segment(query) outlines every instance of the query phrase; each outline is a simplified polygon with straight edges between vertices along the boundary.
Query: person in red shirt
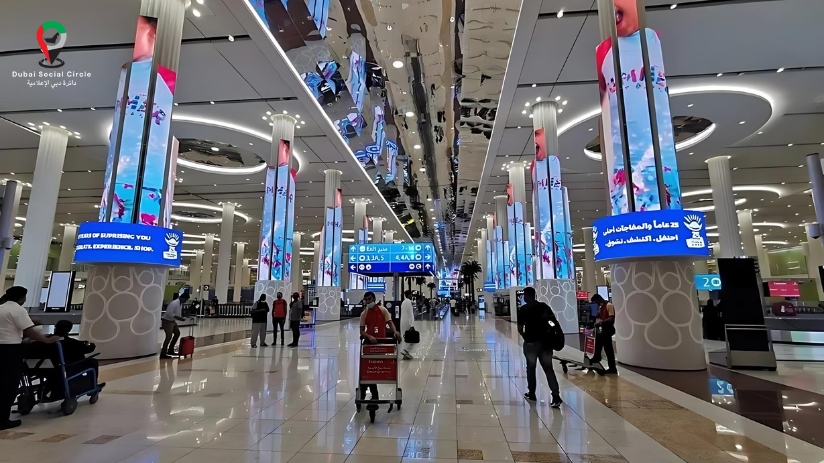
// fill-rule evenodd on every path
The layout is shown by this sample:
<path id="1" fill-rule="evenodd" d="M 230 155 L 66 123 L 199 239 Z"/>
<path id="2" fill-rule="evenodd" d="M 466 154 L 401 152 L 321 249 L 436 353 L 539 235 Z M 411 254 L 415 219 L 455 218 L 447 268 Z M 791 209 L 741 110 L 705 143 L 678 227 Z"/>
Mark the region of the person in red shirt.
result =
<path id="1" fill-rule="evenodd" d="M 366 343 L 375 344 L 386 338 L 386 327 L 389 326 L 396 339 L 400 339 L 399 333 L 394 324 L 391 316 L 387 309 L 376 303 L 376 299 L 374 293 L 370 292 L 366 292 L 363 299 L 364 309 L 360 316 L 360 332 L 362 341 Z M 366 391 L 368 387 L 371 396 L 371 400 L 378 400 L 379 396 L 378 390 L 376 384 L 361 384 L 360 399 L 365 401 Z"/>
<path id="2" fill-rule="evenodd" d="M 277 297 L 273 304 L 273 310 L 272 314 L 273 320 L 273 326 L 274 334 L 273 345 L 277 344 L 278 331 L 278 327 L 280 327 L 281 337 L 281 346 L 284 346 L 285 332 L 284 326 L 287 313 L 287 303 L 283 298 L 281 292 L 278 292 L 276 296 Z"/>

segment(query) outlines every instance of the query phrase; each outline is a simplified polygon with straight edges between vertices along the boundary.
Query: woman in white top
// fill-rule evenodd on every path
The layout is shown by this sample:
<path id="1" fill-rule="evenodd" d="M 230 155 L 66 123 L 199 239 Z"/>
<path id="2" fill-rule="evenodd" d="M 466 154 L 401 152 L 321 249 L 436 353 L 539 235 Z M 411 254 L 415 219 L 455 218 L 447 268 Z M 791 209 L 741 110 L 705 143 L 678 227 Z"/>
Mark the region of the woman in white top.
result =
<path id="1" fill-rule="evenodd" d="M 59 337 L 46 337 L 35 327 L 26 310 L 21 305 L 26 301 L 27 289 L 19 286 L 11 286 L 0 299 L 0 379 L 0 423 L 0 431 L 20 426 L 21 420 L 10 420 L 11 409 L 16 398 L 23 366 L 22 339 L 26 337 L 36 341 L 49 344 L 59 341 Z"/>

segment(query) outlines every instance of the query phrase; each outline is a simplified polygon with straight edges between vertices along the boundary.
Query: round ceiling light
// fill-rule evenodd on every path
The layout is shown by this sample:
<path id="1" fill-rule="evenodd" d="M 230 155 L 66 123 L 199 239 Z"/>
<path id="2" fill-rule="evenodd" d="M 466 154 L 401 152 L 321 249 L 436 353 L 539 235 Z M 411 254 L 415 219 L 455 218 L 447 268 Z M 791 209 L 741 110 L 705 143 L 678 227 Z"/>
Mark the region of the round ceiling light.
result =
<path id="1" fill-rule="evenodd" d="M 223 222 L 221 217 L 210 218 L 192 217 L 172 213 L 171 218 L 180 222 L 199 223 L 214 224 Z M 222 207 L 196 203 L 184 202 L 179 202 L 175 201 L 172 205 L 173 207 L 182 208 L 187 208 L 207 210 L 217 212 L 222 212 L 223 208 Z M 247 223 L 252 220 L 250 216 L 240 212 L 236 209 L 233 215 L 243 218 Z"/>
<path id="2" fill-rule="evenodd" d="M 714 132 L 717 126 L 711 121 L 704 118 L 688 116 L 674 116 L 672 120 L 674 130 L 675 144 L 676 152 L 692 147 L 705 140 Z M 584 149 L 584 153 L 588 158 L 599 161 L 602 159 L 600 141 L 600 137 L 596 137 L 588 143 Z"/>
<path id="3" fill-rule="evenodd" d="M 399 60 L 395 60 L 393 63 L 393 67 L 397 69 L 403 68 L 404 64 L 403 62 Z"/>
<path id="4" fill-rule="evenodd" d="M 415 113 L 411 111 L 408 111 L 405 113 L 406 117 L 414 117 Z"/>

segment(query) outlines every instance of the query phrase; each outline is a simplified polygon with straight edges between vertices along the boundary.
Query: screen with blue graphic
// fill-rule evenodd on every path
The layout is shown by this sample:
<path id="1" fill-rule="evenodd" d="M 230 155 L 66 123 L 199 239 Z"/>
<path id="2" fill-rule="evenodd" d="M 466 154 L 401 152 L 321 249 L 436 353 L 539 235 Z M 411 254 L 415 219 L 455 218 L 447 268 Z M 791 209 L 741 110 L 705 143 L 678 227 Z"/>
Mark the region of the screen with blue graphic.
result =
<path id="1" fill-rule="evenodd" d="M 709 380 L 709 387 L 712 395 L 733 396 L 735 395 L 735 389 L 732 384 L 724 380 L 719 379 L 712 376 Z"/>
<path id="2" fill-rule="evenodd" d="M 719 274 L 695 274 L 694 279 L 697 291 L 714 291 L 721 290 L 721 282 Z"/>
<path id="3" fill-rule="evenodd" d="M 709 246 L 706 234 L 706 220 L 703 213 L 687 210 L 667 209 L 669 210 L 650 211 L 621 214 L 602 218 L 593 222 L 594 256 L 596 261 L 639 258 L 668 257 L 709 257 Z"/>
<path id="4" fill-rule="evenodd" d="M 430 243 L 404 243 L 400 244 L 350 244 L 348 258 L 349 273 L 354 273 L 372 275 L 379 275 L 396 273 L 409 275 L 414 274 L 428 275 L 435 272 L 435 263 L 436 255 L 434 246 Z"/>
<path id="5" fill-rule="evenodd" d="M 154 226 L 121 222 L 86 222 L 81 224 L 78 230 L 74 262 L 81 263 L 125 263 L 179 267 L 181 260 L 181 256 L 183 235 L 181 231 Z"/>

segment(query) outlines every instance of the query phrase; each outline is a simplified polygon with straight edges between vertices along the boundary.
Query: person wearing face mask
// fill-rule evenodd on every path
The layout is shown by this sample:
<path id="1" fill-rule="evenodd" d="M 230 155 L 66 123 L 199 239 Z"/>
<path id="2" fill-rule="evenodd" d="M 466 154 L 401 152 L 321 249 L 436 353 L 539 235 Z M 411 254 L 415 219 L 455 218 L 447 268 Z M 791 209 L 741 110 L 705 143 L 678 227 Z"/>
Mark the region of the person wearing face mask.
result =
<path id="1" fill-rule="evenodd" d="M 366 292 L 363 299 L 365 310 L 361 313 L 360 320 L 360 332 L 362 341 L 366 343 L 375 344 L 381 340 L 386 338 L 386 327 L 389 326 L 395 338 L 400 340 L 400 335 L 393 322 L 390 314 L 387 309 L 376 303 L 376 299 L 373 292 Z M 371 395 L 371 400 L 377 400 L 379 397 L 378 389 L 376 384 L 361 384 L 360 399 L 365 400 L 367 387 Z"/>

